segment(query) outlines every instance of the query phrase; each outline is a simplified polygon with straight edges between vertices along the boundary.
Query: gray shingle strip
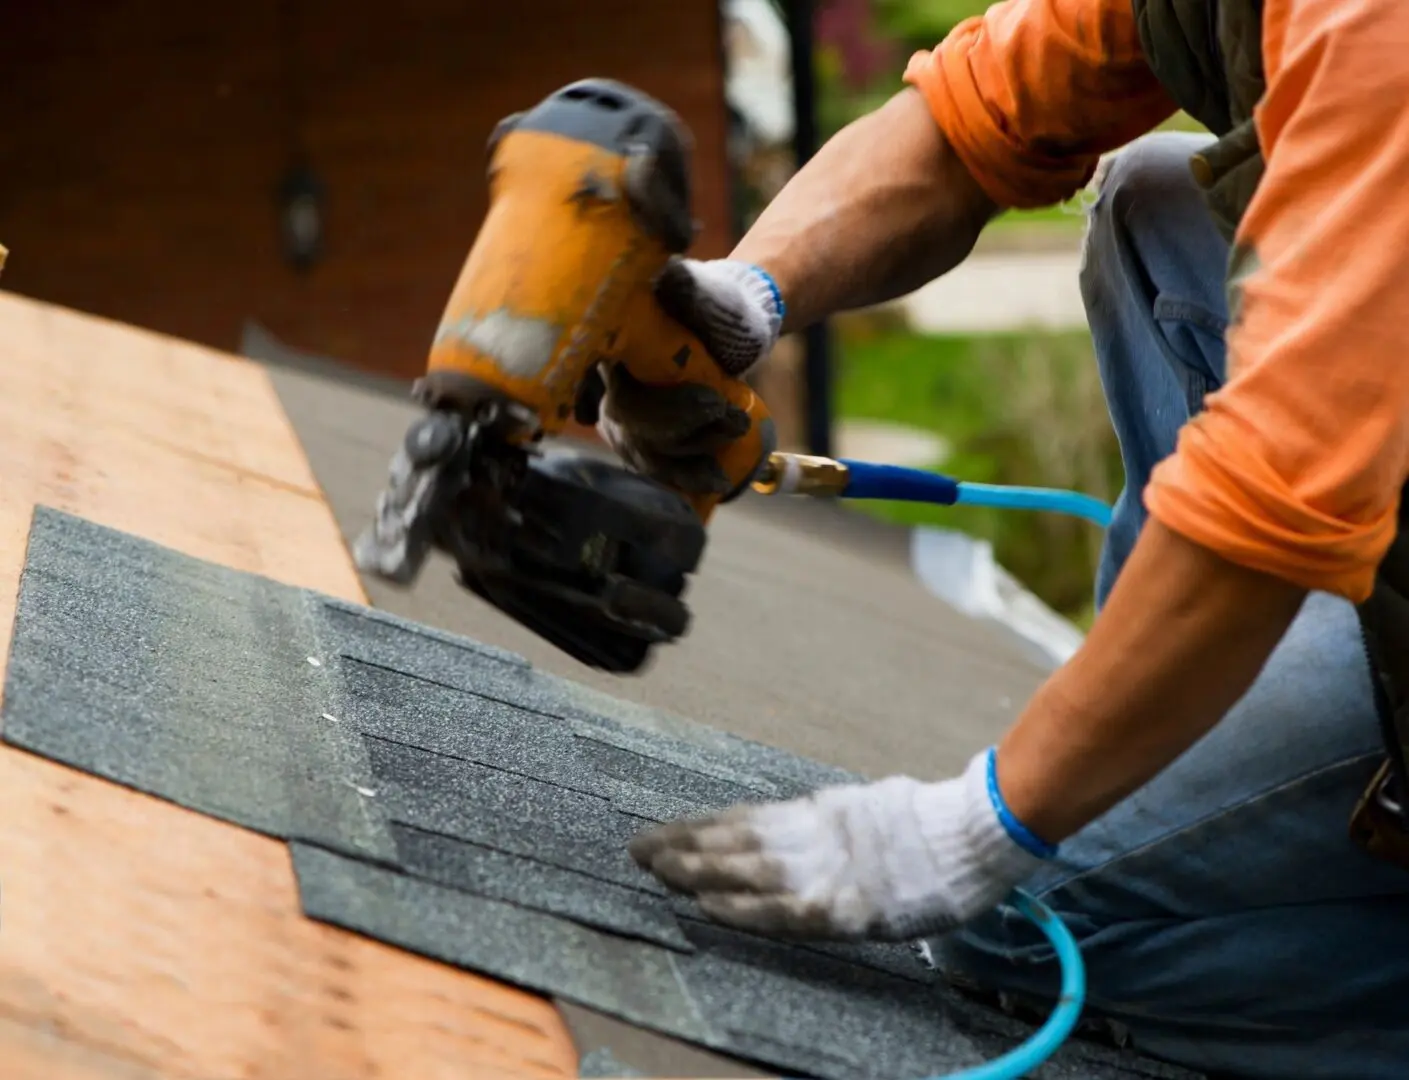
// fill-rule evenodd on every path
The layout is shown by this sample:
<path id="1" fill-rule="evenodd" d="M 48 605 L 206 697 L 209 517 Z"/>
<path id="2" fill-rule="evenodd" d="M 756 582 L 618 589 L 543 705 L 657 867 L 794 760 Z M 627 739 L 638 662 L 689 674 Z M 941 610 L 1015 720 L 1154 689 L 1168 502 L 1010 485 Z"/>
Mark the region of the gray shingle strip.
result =
<path id="1" fill-rule="evenodd" d="M 751 794 L 800 790 L 850 776 L 659 713 L 648 715 L 539 674 L 513 657 L 330 600 L 207 564 L 57 512 L 37 512 L 19 604 L 4 706 L 4 739 L 216 816 L 290 839 L 305 910 L 312 916 L 606 1013 L 776 1071 L 833 1076 L 924 1076 L 989 1059 L 1029 1029 L 957 995 L 898 947 L 794 946 L 739 934 L 703 921 L 689 903 L 664 891 L 630 862 L 624 843 L 648 819 L 706 810 Z M 1050 1080 L 1188 1077 L 1130 1056 L 1072 1044 L 1039 1075 Z"/>
<path id="2" fill-rule="evenodd" d="M 917 960 L 916 952 L 908 945 L 895 945 L 880 943 L 820 942 L 792 943 L 790 948 L 830 956 L 848 963 L 870 968 L 912 982 L 926 984 L 937 982 L 940 977 L 934 969 Z M 671 894 L 665 899 L 675 917 L 685 923 L 695 922 L 711 925 L 701 914 L 695 901 L 687 897 Z"/>
<path id="3" fill-rule="evenodd" d="M 765 1010 L 754 1017 L 754 1026 L 773 1031 L 778 1040 L 764 1060 L 775 1068 L 811 1072 L 819 1052 L 790 1038 L 793 1027 L 806 1021 L 808 1030 L 825 1036 L 826 1024 L 838 1008 L 858 1007 L 858 996 L 847 987 L 824 988 L 817 997 L 771 996 L 779 982 L 750 982 L 760 972 L 716 958 L 699 968 L 700 954 L 683 955 L 619 938 L 518 906 L 428 884 L 392 871 L 305 845 L 294 844 L 293 861 L 306 911 L 315 918 L 370 935 L 434 958 L 490 974 L 524 987 L 585 1004 L 641 1025 L 721 1051 L 740 1054 L 739 1040 L 705 1011 L 718 1006 L 713 1000 L 736 984 L 755 987 L 746 1004 L 721 1016 L 727 1022 L 744 1007 Z M 852 1070 L 856 1055 L 832 1051 L 835 1040 L 826 1039 L 818 1045 L 848 1069 L 819 1071 L 816 1075 L 905 1076 L 886 1067 L 894 1056 L 882 1053 L 874 1069 Z M 981 1060 L 966 1037 L 960 1047 L 949 1049 L 947 1060 L 971 1065 Z M 720 987 L 710 982 L 719 972 L 730 976 L 730 984 Z M 697 986 L 709 991 L 709 1001 L 697 999 Z M 825 1007 L 831 1011 L 820 1017 L 815 1010 Z"/>
<path id="4" fill-rule="evenodd" d="M 754 942 L 730 952 L 702 949 L 687 956 L 601 932 L 552 915 L 419 880 L 391 870 L 303 844 L 293 844 L 293 861 L 306 913 L 315 918 L 542 993 L 585 1004 L 645 1027 L 793 1074 L 833 1077 L 889 1078 L 933 1076 L 988 1060 L 1013 1044 L 985 1032 L 970 1032 L 955 1018 L 952 998 L 937 987 L 922 995 L 910 982 L 812 956 L 801 956 L 786 946 Z M 1121 1080 L 1162 1075 L 1138 1068 L 1106 1067 L 1081 1047 L 1070 1047 L 1032 1076 L 1037 1080 Z"/>
<path id="5" fill-rule="evenodd" d="M 650 746 L 635 736 L 584 722 L 559 719 L 476 694 L 414 679 L 403 672 L 345 657 L 342 666 L 347 693 L 342 714 L 368 734 L 528 776 L 564 788 L 608 799 L 619 810 L 654 822 L 719 809 L 741 800 L 767 798 L 771 789 L 745 786 L 758 780 L 731 773 L 724 777 L 638 752 Z M 691 765 L 698 764 L 690 755 L 673 755 Z"/>
<path id="6" fill-rule="evenodd" d="M 412 679 L 399 672 L 351 661 L 342 665 L 346 696 L 343 716 L 361 731 L 385 740 L 508 771 L 590 795 L 590 778 L 572 767 L 570 733 L 559 720 L 476 695 Z"/>
<path id="7" fill-rule="evenodd" d="M 864 970 L 840 947 L 825 955 L 703 923 L 685 922 L 686 934 L 698 947 L 690 963 L 681 966 L 682 977 L 706 1014 L 757 1056 L 780 1039 L 769 1000 L 807 1000 L 812 1012 L 790 1011 L 786 1042 L 817 1053 L 817 1064 L 797 1066 L 824 1075 L 877 1075 L 924 1076 L 964 1067 L 969 1053 L 983 1061 L 999 1056 L 1030 1032 L 1030 1027 L 962 998 L 939 980 L 927 988 L 899 986 L 888 974 Z M 1073 1042 L 1037 1076 L 1050 1080 L 1085 1080 L 1089 1077 L 1160 1076 L 1164 1073 L 1141 1066 L 1128 1073 L 1120 1063 L 1131 1057 L 1091 1042 Z M 882 1058 L 886 1072 L 872 1073 L 868 1060 Z M 828 1060 L 839 1061 L 839 1067 L 824 1067 Z"/>
<path id="8" fill-rule="evenodd" d="M 631 889 L 663 895 L 665 890 L 635 865 L 626 852 L 627 841 L 645 824 L 617 813 L 601 798 L 570 791 L 527 777 L 379 739 L 369 739 L 368 749 L 384 813 L 394 820 L 426 831 L 463 839 Z"/>
<path id="9" fill-rule="evenodd" d="M 392 859 L 395 847 L 375 801 L 361 793 L 371 787 L 371 774 L 358 733 L 322 719 L 330 696 L 326 669 L 307 662 L 317 649 L 308 595 L 247 574 L 230 571 L 40 506 L 33 519 L 19 592 L 4 694 L 3 739 L 13 745 L 273 836 L 302 838 L 369 858 Z"/>
<path id="10" fill-rule="evenodd" d="M 770 1070 L 625 1021 L 560 997 L 556 1002 L 559 1013 L 575 1046 L 581 1049 L 593 1047 L 606 1049 L 616 1061 L 638 1074 L 650 1077 L 695 1077 L 713 1080 L 777 1080 L 777 1070 Z"/>
<path id="11" fill-rule="evenodd" d="M 406 674 L 413 679 L 479 695 L 550 716 L 563 717 L 574 714 L 572 696 L 563 693 L 558 682 L 533 669 L 526 659 L 508 651 L 461 640 L 440 632 L 427 636 L 423 627 L 381 612 L 369 617 L 343 601 L 326 603 L 322 619 L 324 631 L 342 657 Z"/>
<path id="12" fill-rule="evenodd" d="M 465 654 L 469 653 L 475 659 L 492 660 L 507 668 L 526 672 L 532 670 L 529 661 L 520 655 L 499 647 L 453 635 L 424 624 L 411 623 L 379 610 L 324 596 L 322 600 L 324 619 L 334 638 L 342 645 L 355 641 L 361 654 L 374 653 L 407 633 L 413 633 L 423 646 L 415 652 L 416 670 L 421 676 L 432 680 L 454 678 L 464 670 Z M 408 658 L 401 652 L 396 658 L 404 662 Z"/>
<path id="13" fill-rule="evenodd" d="M 640 891 L 588 877 L 518 854 L 511 854 L 469 842 L 392 823 L 400 866 L 408 874 L 475 894 L 551 914 L 629 938 L 638 938 L 676 951 L 689 952 L 694 948 L 669 910 Z"/>
<path id="14" fill-rule="evenodd" d="M 688 923 L 685 930 L 698 950 L 680 969 L 685 984 L 705 1015 L 742 1043 L 774 1047 L 766 1060 L 774 1061 L 794 1048 L 782 1065 L 827 1076 L 926 1076 L 976 1065 L 986 1058 L 980 1047 L 953 1023 L 950 1003 L 937 985 L 923 987 L 838 958 L 701 923 Z"/>
<path id="15" fill-rule="evenodd" d="M 546 715 L 576 721 L 597 729 L 599 737 L 630 750 L 644 734 L 650 754 L 778 798 L 830 783 L 846 783 L 859 777 L 841 768 L 814 762 L 652 709 L 610 697 L 581 684 L 532 669 L 519 655 L 462 640 L 382 612 L 374 612 L 338 601 L 327 602 L 326 626 L 342 657 L 403 674 L 422 684 L 429 682 Z M 494 664 L 465 663 L 466 650 L 500 661 Z"/>
<path id="16" fill-rule="evenodd" d="M 597 728 L 595 737 L 626 750 L 634 750 L 752 789 L 769 798 L 790 798 L 829 784 L 849 783 L 862 779 L 860 775 L 838 767 L 804 759 L 788 753 L 649 708 L 623 703 L 627 707 L 617 710 L 620 718 L 611 718 L 594 711 L 575 714 L 585 735 Z M 602 708 L 603 695 L 580 685 L 582 699 Z"/>
<path id="17" fill-rule="evenodd" d="M 634 749 L 628 749 L 600 738 L 578 732 L 575 737 L 579 758 L 597 777 L 612 780 L 659 795 L 669 795 L 702 810 L 726 808 L 742 800 L 756 800 L 771 793 L 719 778 Z"/>
<path id="18" fill-rule="evenodd" d="M 678 953 L 588 928 L 562 918 L 413 878 L 392 870 L 301 843 L 290 845 L 304 909 L 310 916 L 470 970 L 484 972 L 521 987 L 594 1005 L 610 1002 L 612 1015 L 710 1047 L 729 1050 L 727 1040 L 707 1024 L 675 971 Z"/>
<path id="19" fill-rule="evenodd" d="M 631 780 L 634 786 L 660 794 L 673 791 L 682 796 L 695 791 L 700 810 L 726 805 L 741 799 L 778 798 L 787 794 L 789 784 L 781 784 L 773 777 L 717 759 L 696 745 L 664 736 L 653 736 L 621 724 L 610 724 L 604 721 L 573 721 L 572 728 L 579 737 L 620 752 L 614 756 L 605 750 L 599 752 L 604 759 L 614 757 L 624 764 L 623 754 L 636 757 L 638 769 L 645 769 L 644 762 L 653 762 L 648 771 L 659 777 L 674 769 L 676 784 L 661 779 L 652 784 L 642 775 Z"/>

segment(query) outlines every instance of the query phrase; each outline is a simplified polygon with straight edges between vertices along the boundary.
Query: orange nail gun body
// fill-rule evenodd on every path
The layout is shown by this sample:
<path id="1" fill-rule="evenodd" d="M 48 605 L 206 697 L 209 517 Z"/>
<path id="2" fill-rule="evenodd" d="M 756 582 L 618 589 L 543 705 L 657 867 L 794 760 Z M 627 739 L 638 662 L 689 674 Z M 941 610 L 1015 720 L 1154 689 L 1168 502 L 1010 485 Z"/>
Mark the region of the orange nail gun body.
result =
<path id="1" fill-rule="evenodd" d="M 404 584 L 415 578 L 432 548 L 445 551 L 456 561 L 463 584 L 587 664 L 618 671 L 638 670 L 654 644 L 683 635 L 689 619 L 680 595 L 703 554 L 705 526 L 720 496 L 686 497 L 593 454 L 541 448 L 542 439 L 559 434 L 574 415 L 590 415 L 601 387 L 598 365 L 619 363 L 644 384 L 702 383 L 713 387 L 750 417 L 749 430 L 720 453 L 719 465 L 738 492 L 747 486 L 774 447 L 767 409 L 746 384 L 724 375 L 694 337 L 665 315 L 651 294 L 654 280 L 671 256 L 685 251 L 693 237 L 688 168 L 688 137 L 672 113 L 638 91 L 607 80 L 588 80 L 563 88 L 529 111 L 502 121 L 489 141 L 489 210 L 451 295 L 414 396 L 428 409 L 393 460 L 390 485 L 379 500 L 376 521 L 354 548 L 360 567 Z"/>

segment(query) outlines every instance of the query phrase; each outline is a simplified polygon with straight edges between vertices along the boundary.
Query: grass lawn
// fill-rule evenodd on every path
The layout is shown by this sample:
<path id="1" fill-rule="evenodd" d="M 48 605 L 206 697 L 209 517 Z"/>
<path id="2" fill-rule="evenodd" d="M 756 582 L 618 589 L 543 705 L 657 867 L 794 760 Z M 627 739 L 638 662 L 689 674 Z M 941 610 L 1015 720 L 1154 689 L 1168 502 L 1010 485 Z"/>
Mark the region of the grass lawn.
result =
<path id="1" fill-rule="evenodd" d="M 1006 227 L 1030 227 L 1034 225 L 1075 232 L 1081 229 L 1084 218 L 1081 196 L 1058 205 L 1027 210 L 1009 210 L 994 218 L 989 227 L 993 229 L 1002 229 Z"/>
<path id="2" fill-rule="evenodd" d="M 958 336 L 922 336 L 860 319 L 838 320 L 835 398 L 838 416 L 906 424 L 942 435 L 953 451 L 934 466 L 960 480 L 1072 488 L 1112 501 L 1120 486 L 1120 462 L 1090 351 L 1089 338 L 1083 333 Z M 992 541 L 998 560 L 1055 609 L 1082 623 L 1089 617 L 1092 578 L 1101 530 L 1089 523 L 1057 515 L 979 507 L 949 508 L 910 503 L 858 502 L 853 507 L 891 521 L 959 529 Z"/>

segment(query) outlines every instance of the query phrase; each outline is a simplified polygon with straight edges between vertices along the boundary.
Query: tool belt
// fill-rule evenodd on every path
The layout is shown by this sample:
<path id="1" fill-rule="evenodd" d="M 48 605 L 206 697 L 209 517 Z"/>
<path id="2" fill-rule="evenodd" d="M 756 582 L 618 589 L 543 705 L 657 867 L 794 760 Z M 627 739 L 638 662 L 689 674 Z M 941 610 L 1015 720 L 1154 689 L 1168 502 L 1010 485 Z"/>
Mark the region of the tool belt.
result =
<path id="1" fill-rule="evenodd" d="M 1377 771 L 1373 780 L 1357 803 L 1351 819 L 1351 834 L 1353 841 L 1371 855 L 1409 871 L 1409 825 L 1406 820 L 1401 784 L 1390 760 L 1386 759 Z"/>
<path id="2" fill-rule="evenodd" d="M 1373 855 L 1409 871 L 1409 497 L 1409 489 L 1401 495 L 1397 534 L 1380 565 L 1372 595 L 1357 608 L 1386 758 L 1355 806 L 1349 827 L 1353 841 Z"/>

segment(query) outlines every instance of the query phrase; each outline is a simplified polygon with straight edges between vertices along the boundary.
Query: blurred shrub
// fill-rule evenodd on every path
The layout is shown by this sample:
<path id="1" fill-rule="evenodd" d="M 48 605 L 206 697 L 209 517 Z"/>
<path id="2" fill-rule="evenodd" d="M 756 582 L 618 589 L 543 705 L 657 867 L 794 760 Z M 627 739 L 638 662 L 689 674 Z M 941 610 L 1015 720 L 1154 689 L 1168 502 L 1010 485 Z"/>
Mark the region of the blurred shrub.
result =
<path id="1" fill-rule="evenodd" d="M 1121 489 L 1122 473 L 1118 449 L 1103 397 L 1088 336 L 1079 332 L 930 337 L 915 335 L 898 326 L 892 314 L 868 314 L 835 319 L 837 339 L 836 402 L 839 417 L 888 421 L 922 428 L 944 437 L 951 449 L 945 460 L 934 464 L 957 478 L 980 482 L 1071 488 L 1112 502 Z M 978 507 L 943 508 L 900 503 L 857 503 L 857 508 L 893 521 L 960 529 L 991 541 L 998 560 L 1055 610 L 1082 623 L 1089 619 L 1094 573 L 1103 534 L 1097 526 L 1065 516 Z"/>
<path id="2" fill-rule="evenodd" d="M 871 7 L 877 30 L 911 50 L 933 48 L 957 25 L 965 19 L 983 13 L 991 4 L 986 0 L 871 0 Z"/>

